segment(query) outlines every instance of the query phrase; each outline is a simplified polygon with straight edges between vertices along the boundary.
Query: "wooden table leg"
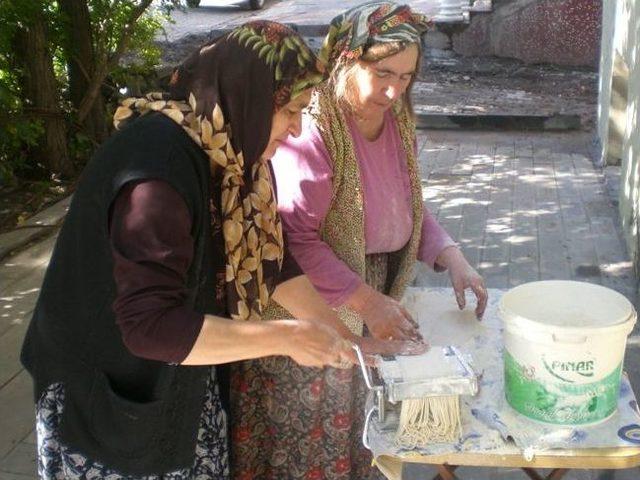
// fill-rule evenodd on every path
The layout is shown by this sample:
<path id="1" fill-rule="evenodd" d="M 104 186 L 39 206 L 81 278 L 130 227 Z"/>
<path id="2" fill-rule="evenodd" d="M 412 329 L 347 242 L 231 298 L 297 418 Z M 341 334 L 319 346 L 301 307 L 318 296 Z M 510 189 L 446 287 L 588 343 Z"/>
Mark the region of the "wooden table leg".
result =
<path id="1" fill-rule="evenodd" d="M 533 480 L 559 480 L 570 470 L 561 468 L 553 469 L 546 477 L 542 477 L 535 469 L 531 468 L 523 467 L 522 470 Z"/>
<path id="2" fill-rule="evenodd" d="M 522 467 L 521 470 L 532 480 L 561 480 L 570 469 L 558 468 L 552 470 L 548 475 L 544 477 L 538 473 L 534 468 Z M 459 467 L 456 465 L 450 465 L 442 464 L 440 465 L 435 465 L 439 473 L 435 476 L 434 476 L 432 480 L 458 480 L 454 472 Z"/>
<path id="3" fill-rule="evenodd" d="M 551 473 L 546 477 L 546 480 L 559 480 L 563 478 L 565 474 L 569 471 L 569 469 L 557 468 L 558 469 L 553 469 Z"/>
<path id="4" fill-rule="evenodd" d="M 440 465 L 435 465 L 439 473 L 432 480 L 456 480 L 457 478 L 454 473 L 455 469 L 459 467 L 456 465 L 447 465 L 444 464 Z"/>
<path id="5" fill-rule="evenodd" d="M 535 469 L 531 468 L 523 467 L 522 469 L 527 476 L 532 480 L 544 480 L 543 477 L 538 474 Z"/>

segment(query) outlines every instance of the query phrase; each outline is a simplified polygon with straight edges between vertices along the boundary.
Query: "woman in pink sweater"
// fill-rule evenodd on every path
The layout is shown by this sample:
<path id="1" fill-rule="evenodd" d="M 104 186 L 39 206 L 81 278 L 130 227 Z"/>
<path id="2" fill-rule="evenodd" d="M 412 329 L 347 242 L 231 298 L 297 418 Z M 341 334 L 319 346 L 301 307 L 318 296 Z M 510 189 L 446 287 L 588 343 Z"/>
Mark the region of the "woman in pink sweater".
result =
<path id="1" fill-rule="evenodd" d="M 416 259 L 437 270 L 448 270 L 460 309 L 465 305 L 464 289 L 471 288 L 477 298 L 476 315 L 482 317 L 488 296 L 482 279 L 466 260 L 455 243 L 424 206 L 416 158 L 416 139 L 409 93 L 418 68 L 420 37 L 429 25 L 423 16 L 390 2 L 374 2 L 354 8 L 333 20 L 321 54 L 331 73 L 328 84 L 317 88 L 298 137 L 291 136 L 279 149 L 273 161 L 278 193 L 278 207 L 292 254 L 320 295 L 337 313 L 342 334 L 363 346 L 367 337 L 383 341 L 388 352 L 403 342 L 415 342 L 411 351 L 417 352 L 422 341 L 416 323 L 398 301 L 411 278 Z M 298 367 L 284 357 L 246 362 L 234 372 L 232 383 L 235 423 L 232 447 L 236 478 L 364 479 L 376 474 L 371 467 L 371 456 L 361 445 L 365 392 L 358 369 L 312 369 Z M 266 314 L 278 319 L 287 313 L 273 301 Z"/>

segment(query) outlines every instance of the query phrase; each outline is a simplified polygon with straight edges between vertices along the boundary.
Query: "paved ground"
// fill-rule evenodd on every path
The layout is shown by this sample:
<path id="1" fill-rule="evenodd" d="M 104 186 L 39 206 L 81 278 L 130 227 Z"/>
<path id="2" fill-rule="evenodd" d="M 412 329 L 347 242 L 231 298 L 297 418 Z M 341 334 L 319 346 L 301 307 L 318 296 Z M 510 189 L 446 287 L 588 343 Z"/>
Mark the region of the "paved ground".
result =
<path id="1" fill-rule="evenodd" d="M 470 133 L 432 130 L 420 154 L 423 175 L 426 183 L 425 200 L 440 222 L 460 243 L 470 261 L 483 273 L 490 287 L 507 287 L 537 279 L 574 279 L 599 283 L 620 291 L 636 303 L 635 282 L 620 236 L 616 208 L 607 190 L 602 173 L 594 168 L 588 155 L 591 149 L 591 136 L 585 133 Z M 447 281 L 442 278 L 421 277 L 438 282 Z"/>
<path id="2" fill-rule="evenodd" d="M 489 133 L 454 131 L 420 132 L 420 157 L 425 185 L 424 193 L 426 201 L 439 220 L 460 243 L 468 258 L 484 275 L 489 287 L 507 287 L 538 279 L 577 279 L 599 283 L 620 291 L 637 304 L 635 289 L 636 282 L 620 238 L 616 209 L 608 192 L 615 191 L 615 185 L 605 185 L 603 173 L 594 167 L 588 157 L 591 137 L 586 133 L 540 134 Z M 18 353 L 55 238 L 51 236 L 16 255 L 5 258 L 0 264 L 0 429 L 0 480 L 23 480 L 34 477 L 34 455 L 33 410 L 30 379 L 18 362 Z M 640 477 L 640 470 L 621 472 L 577 471 L 566 478 L 573 480 L 632 479 Z M 493 469 L 461 469 L 460 476 L 467 479 L 526 478 L 520 471 L 497 471 Z M 640 349 L 631 346 L 626 360 L 634 385 L 640 385 Z M 448 281 L 446 275 L 438 276 L 422 271 L 416 281 L 421 285 L 444 285 Z M 405 478 L 416 480 L 430 473 L 427 467 L 414 466 L 407 469 Z"/>
<path id="3" fill-rule="evenodd" d="M 525 282 L 545 279 L 573 279 L 601 284 L 621 292 L 639 308 L 635 278 L 621 239 L 616 209 L 617 177 L 615 171 L 605 177 L 590 161 L 591 136 L 585 133 L 540 134 L 474 133 L 433 131 L 426 134 L 427 139 L 420 154 L 423 178 L 426 184 L 425 200 L 442 225 L 457 239 L 469 260 L 483 275 L 489 287 L 508 288 Z M 455 472 L 464 480 L 529 479 L 520 469 L 462 468 Z M 569 480 L 634 480 L 640 477 L 640 468 L 622 471 L 576 470 L 563 477 Z M 626 364 L 633 385 L 640 385 L 640 348 L 631 346 L 627 351 Z M 405 468 L 405 480 L 431 479 L 437 472 L 431 467 L 413 465 Z M 448 285 L 448 277 L 422 269 L 416 281 L 418 285 Z"/>
<path id="4" fill-rule="evenodd" d="M 202 34 L 215 30 L 234 27 L 245 22 L 257 19 L 265 19 L 288 23 L 294 23 L 303 28 L 313 26 L 327 25 L 332 18 L 347 9 L 363 3 L 363 0 L 323 0 L 321 9 L 317 0 L 267 0 L 264 9 L 256 11 L 247 10 L 246 0 L 202 0 L 200 8 L 194 9 L 187 9 L 183 11 L 174 11 L 173 16 L 175 23 L 165 26 L 168 41 L 174 41 L 186 35 Z M 438 12 L 439 0 L 411 0 L 411 7 L 430 16 Z"/>

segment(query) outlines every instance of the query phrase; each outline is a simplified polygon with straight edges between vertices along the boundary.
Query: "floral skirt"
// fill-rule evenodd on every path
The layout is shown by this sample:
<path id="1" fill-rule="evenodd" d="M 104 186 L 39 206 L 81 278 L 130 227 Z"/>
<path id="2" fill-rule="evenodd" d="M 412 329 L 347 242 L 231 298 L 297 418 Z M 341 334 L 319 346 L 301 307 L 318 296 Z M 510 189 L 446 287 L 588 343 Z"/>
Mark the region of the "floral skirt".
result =
<path id="1" fill-rule="evenodd" d="M 362 480 L 384 478 L 372 464 L 372 455 L 362 444 L 367 389 L 359 368 L 342 369 L 301 367 L 288 357 L 269 357 L 261 359 L 242 362 L 232 365 L 231 390 L 232 413 L 231 468 L 235 480 L 265 479 L 314 480 Z M 385 283 L 387 270 L 387 254 L 367 255 L 367 283 L 379 291 Z"/>
<path id="2" fill-rule="evenodd" d="M 327 367 L 323 369 L 302 367 L 287 357 L 273 357 L 264 359 L 242 362 L 232 372 L 232 409 L 234 419 L 232 423 L 231 458 L 233 477 L 239 480 L 262 479 L 347 480 L 362 480 L 379 477 L 375 468 L 371 466 L 372 455 L 362 444 L 366 388 L 357 367 L 343 370 Z"/>
<path id="3" fill-rule="evenodd" d="M 100 463 L 87 458 L 80 453 L 73 451 L 62 443 L 60 437 L 60 427 L 64 405 L 64 384 L 56 383 L 49 386 L 36 404 L 37 454 L 37 465 L 39 477 L 46 480 L 78 479 L 97 480 L 117 480 L 132 479 L 133 477 L 123 475 Z M 147 480 L 186 480 L 229 479 L 228 450 L 226 428 L 226 415 L 221 406 L 214 368 L 211 368 L 211 375 L 209 379 L 206 398 L 200 422 L 193 466 L 161 475 L 150 475 L 137 478 Z"/>

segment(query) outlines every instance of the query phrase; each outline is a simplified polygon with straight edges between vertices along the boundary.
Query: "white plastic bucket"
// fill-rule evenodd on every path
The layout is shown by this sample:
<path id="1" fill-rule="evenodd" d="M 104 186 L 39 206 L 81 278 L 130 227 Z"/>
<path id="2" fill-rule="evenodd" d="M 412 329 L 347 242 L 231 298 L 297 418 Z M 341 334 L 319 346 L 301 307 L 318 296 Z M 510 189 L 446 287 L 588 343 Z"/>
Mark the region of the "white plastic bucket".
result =
<path id="1" fill-rule="evenodd" d="M 504 367 L 506 400 L 516 411 L 534 420 L 555 424 L 574 425 L 594 423 L 607 419 L 616 411 L 622 367 L 627 337 L 636 322 L 636 313 L 632 305 L 624 296 L 613 290 L 594 284 L 570 281 L 541 281 L 524 284 L 512 289 L 503 296 L 500 302 L 499 311 L 504 324 Z"/>

